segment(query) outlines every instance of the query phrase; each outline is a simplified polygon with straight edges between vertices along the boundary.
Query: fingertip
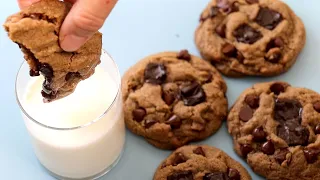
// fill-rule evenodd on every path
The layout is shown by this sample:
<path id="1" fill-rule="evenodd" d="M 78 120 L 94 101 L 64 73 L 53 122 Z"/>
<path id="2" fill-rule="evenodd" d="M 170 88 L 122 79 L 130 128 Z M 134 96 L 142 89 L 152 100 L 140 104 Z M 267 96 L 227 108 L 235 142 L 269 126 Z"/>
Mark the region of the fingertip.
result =
<path id="1" fill-rule="evenodd" d="M 91 38 L 94 33 L 99 30 L 104 23 L 105 19 L 106 19 L 113 8 L 117 1 L 118 0 L 97 0 L 93 1 L 89 0 L 66 0 L 70 2 L 75 2 L 71 10 L 64 21 L 60 31 L 60 45 L 62 49 L 68 52 L 72 52 L 77 50 L 90 38 Z"/>
<path id="2" fill-rule="evenodd" d="M 63 50 L 69 52 L 73 52 L 78 50 L 88 39 L 88 37 L 82 37 L 71 34 L 70 35 L 66 35 L 66 36 L 60 39 L 60 45 Z"/>

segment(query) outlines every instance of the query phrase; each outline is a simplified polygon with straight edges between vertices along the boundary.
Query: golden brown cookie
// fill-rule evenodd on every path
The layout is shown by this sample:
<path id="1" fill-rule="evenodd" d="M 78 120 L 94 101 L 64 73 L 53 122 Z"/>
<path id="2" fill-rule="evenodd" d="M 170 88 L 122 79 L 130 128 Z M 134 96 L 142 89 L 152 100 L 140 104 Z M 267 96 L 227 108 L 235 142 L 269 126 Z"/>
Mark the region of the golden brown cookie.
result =
<path id="1" fill-rule="evenodd" d="M 191 141 L 201 140 L 215 133 L 220 127 L 227 114 L 227 99 L 225 95 L 227 88 L 225 83 L 218 71 L 207 62 L 195 56 L 189 54 L 187 50 L 179 52 L 166 52 L 153 55 L 145 58 L 129 69 L 125 74 L 122 81 L 122 87 L 124 106 L 125 121 L 128 128 L 134 133 L 144 137 L 150 143 L 159 148 L 166 149 L 174 149 L 186 144 Z"/>
<path id="2" fill-rule="evenodd" d="M 293 87 L 284 82 L 269 82 L 267 83 L 259 83 L 248 89 L 243 92 L 235 103 L 228 116 L 228 129 L 234 140 L 234 148 L 239 155 L 245 158 L 254 171 L 270 180 L 313 180 L 320 179 L 320 94 L 308 89 Z"/>
<path id="3" fill-rule="evenodd" d="M 70 9 L 71 5 L 62 1 L 54 0 L 42 0 L 39 2 L 34 4 L 18 13 L 11 16 L 7 19 L 4 25 L 5 29 L 8 33 L 8 35 L 12 41 L 18 44 L 24 54 L 24 58 L 28 63 L 30 67 L 30 76 L 38 76 L 41 74 L 45 77 L 42 94 L 47 103 L 48 102 L 62 98 L 72 93 L 80 81 L 89 78 L 94 72 L 96 66 L 100 63 L 100 59 L 102 44 L 102 35 L 98 32 L 83 46 L 78 50 L 74 52 L 66 52 L 61 49 L 59 45 L 59 34 L 62 23 Z"/>
<path id="4" fill-rule="evenodd" d="M 188 145 L 180 148 L 175 151 L 160 165 L 155 173 L 153 180 L 251 180 L 251 176 L 250 176 L 245 168 L 238 162 L 234 160 L 221 150 L 214 147 L 209 146 L 205 145 Z"/>
<path id="5" fill-rule="evenodd" d="M 272 76 L 280 74 L 288 70 L 295 62 L 298 55 L 305 45 L 306 37 L 305 29 L 303 24 L 299 17 L 297 17 L 290 7 L 280 0 L 212 0 L 203 12 L 200 19 L 200 24 L 195 33 L 195 42 L 202 56 L 213 64 L 219 71 L 228 76 L 238 77 L 247 75 L 252 76 Z"/>

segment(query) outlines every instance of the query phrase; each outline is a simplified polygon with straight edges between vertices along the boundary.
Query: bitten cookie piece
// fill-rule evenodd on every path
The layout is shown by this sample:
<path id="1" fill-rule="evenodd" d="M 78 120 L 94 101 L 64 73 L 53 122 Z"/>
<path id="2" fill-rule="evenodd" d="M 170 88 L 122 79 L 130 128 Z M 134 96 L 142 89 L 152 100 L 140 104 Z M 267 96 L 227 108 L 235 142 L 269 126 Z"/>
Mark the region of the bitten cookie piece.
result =
<path id="1" fill-rule="evenodd" d="M 40 2 L 36 3 L 16 14 L 9 17 L 5 22 L 4 26 L 11 40 L 18 44 L 24 54 L 24 58 L 28 63 L 30 67 L 30 76 L 39 76 L 41 73 L 45 78 L 43 85 L 42 95 L 47 103 L 48 102 L 62 98 L 72 93 L 80 81 L 89 78 L 94 72 L 96 66 L 100 63 L 100 59 L 102 46 L 102 34 L 98 32 L 83 46 L 78 50 L 74 52 L 66 52 L 61 49 L 59 45 L 59 33 L 62 23 L 70 9 L 71 5 L 67 3 L 56 0 L 41 0 Z"/>
<path id="2" fill-rule="evenodd" d="M 250 176 L 245 168 L 238 162 L 234 160 L 221 150 L 214 147 L 209 146 L 205 145 L 188 145 L 180 148 L 173 152 L 159 167 L 155 173 L 153 180 L 251 180 L 251 176 Z"/>
<path id="3" fill-rule="evenodd" d="M 289 180 L 313 180 L 320 179 L 320 94 L 308 89 L 292 87 L 288 83 L 282 82 L 270 82 L 257 84 L 243 92 L 232 108 L 228 116 L 228 129 L 234 140 L 234 148 L 239 155 L 245 158 L 254 171 L 270 180 L 280 180 L 284 179 Z"/>
<path id="4" fill-rule="evenodd" d="M 304 26 L 302 22 L 290 8 L 290 7 L 280 0 L 212 0 L 201 15 L 200 20 L 200 24 L 195 33 L 195 42 L 202 56 L 209 61 L 220 71 L 225 75 L 237 77 L 246 75 L 253 76 L 274 76 L 287 71 L 295 62 L 298 55 L 305 45 L 306 38 L 306 34 Z"/>
<path id="5" fill-rule="evenodd" d="M 145 58 L 129 69 L 124 76 L 122 82 L 122 88 L 124 104 L 125 121 L 128 128 L 134 133 L 144 137 L 150 143 L 159 148 L 166 149 L 174 149 L 186 144 L 191 141 L 201 140 L 215 133 L 220 127 L 227 114 L 227 99 L 225 95 L 227 88 L 225 83 L 218 71 L 207 62 L 197 57 L 191 55 L 185 50 L 178 52 L 166 52 L 153 55 Z"/>

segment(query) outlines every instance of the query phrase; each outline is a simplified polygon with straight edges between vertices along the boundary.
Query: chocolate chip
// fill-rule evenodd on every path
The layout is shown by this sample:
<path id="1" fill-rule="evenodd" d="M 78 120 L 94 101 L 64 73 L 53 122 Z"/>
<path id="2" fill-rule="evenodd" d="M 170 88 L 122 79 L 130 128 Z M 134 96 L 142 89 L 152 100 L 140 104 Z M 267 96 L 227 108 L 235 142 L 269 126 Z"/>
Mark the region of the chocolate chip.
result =
<path id="1" fill-rule="evenodd" d="M 274 112 L 275 110 L 274 114 L 275 120 L 279 121 L 296 120 L 299 124 L 301 120 L 302 106 L 300 102 L 294 99 L 276 99 L 275 103 Z"/>
<path id="2" fill-rule="evenodd" d="M 144 118 L 146 114 L 146 110 L 142 108 L 138 108 L 134 110 L 133 109 L 132 116 L 133 114 L 133 119 L 138 122 L 141 122 Z"/>
<path id="3" fill-rule="evenodd" d="M 237 50 L 235 46 L 231 44 L 228 43 L 224 45 L 222 49 L 222 53 L 227 56 L 230 57 L 236 57 L 237 55 Z"/>
<path id="4" fill-rule="evenodd" d="M 247 0 L 245 1 L 249 4 L 252 4 L 259 3 L 259 0 Z"/>
<path id="5" fill-rule="evenodd" d="M 227 25 L 223 24 L 218 26 L 215 28 L 215 31 L 220 37 L 225 38 L 226 37 L 225 33 L 226 29 L 226 26 Z"/>
<path id="6" fill-rule="evenodd" d="M 253 110 L 248 106 L 246 105 L 242 107 L 239 113 L 239 117 L 241 120 L 246 122 L 250 120 L 253 116 Z"/>
<path id="7" fill-rule="evenodd" d="M 181 93 L 184 95 L 189 96 L 193 94 L 196 88 L 197 89 L 199 85 L 197 82 L 193 82 L 193 83 L 185 85 L 186 86 L 182 86 L 182 88 L 180 88 Z"/>
<path id="8" fill-rule="evenodd" d="M 48 101 L 55 99 L 56 99 L 57 95 L 57 93 L 53 91 L 49 94 L 48 94 L 43 90 L 41 91 L 42 97 L 43 97 Z"/>
<path id="9" fill-rule="evenodd" d="M 39 70 L 44 77 L 48 78 L 52 78 L 53 76 L 53 71 L 52 67 L 48 64 L 47 63 L 43 63 L 43 65 L 42 63 Z"/>
<path id="10" fill-rule="evenodd" d="M 279 164 L 283 164 L 281 163 L 283 162 L 287 159 L 286 157 L 289 152 L 290 154 L 290 151 L 286 148 L 284 149 L 282 149 L 274 154 L 274 157 Z"/>
<path id="11" fill-rule="evenodd" d="M 275 47 L 283 47 L 284 43 L 282 39 L 279 37 L 278 37 L 274 39 L 274 43 Z"/>
<path id="12" fill-rule="evenodd" d="M 189 106 L 194 106 L 205 101 L 206 100 L 206 96 L 204 91 L 201 86 L 201 85 L 196 82 L 193 82 L 193 83 L 186 85 L 180 88 L 181 94 L 184 104 L 184 105 Z"/>
<path id="13" fill-rule="evenodd" d="M 282 20 L 283 19 L 281 14 L 273 10 L 266 8 L 260 8 L 260 9 L 256 18 L 255 17 L 255 22 L 256 22 L 260 25 L 266 28 L 266 29 L 273 30 Z"/>
<path id="14" fill-rule="evenodd" d="M 176 166 L 179 164 L 183 163 L 187 161 L 187 159 L 183 154 L 179 152 L 180 153 L 176 153 L 174 158 L 173 160 L 173 164 L 171 165 Z"/>
<path id="15" fill-rule="evenodd" d="M 295 100 L 287 99 L 277 99 L 275 104 L 274 113 L 274 119 L 279 122 L 279 124 L 277 128 L 277 135 L 285 141 L 286 141 L 289 146 L 296 145 L 303 145 L 303 146 L 308 144 L 309 134 L 310 134 L 307 128 L 303 126 L 301 126 L 301 122 L 302 106 L 299 101 Z"/>
<path id="16" fill-rule="evenodd" d="M 168 167 L 167 166 L 166 162 L 163 162 L 161 166 L 161 169 L 166 168 L 164 167 Z"/>
<path id="17" fill-rule="evenodd" d="M 223 9 L 221 10 L 227 14 L 234 12 L 239 10 L 237 6 L 236 5 L 237 2 L 236 1 L 232 2 L 229 2 L 229 0 L 218 0 L 217 5 L 218 8 Z"/>
<path id="18" fill-rule="evenodd" d="M 73 78 L 80 78 L 81 76 L 79 72 L 70 72 L 66 75 L 65 80 L 66 81 L 68 81 Z"/>
<path id="19" fill-rule="evenodd" d="M 238 2 L 237 1 L 233 1 L 235 2 L 232 2 L 228 9 L 223 11 L 228 14 L 229 14 L 233 12 L 239 11 L 239 7 L 237 6 Z"/>
<path id="20" fill-rule="evenodd" d="M 211 7 L 210 10 L 210 18 L 212 18 L 216 16 L 216 14 L 217 16 L 219 12 L 219 8 L 215 7 Z"/>
<path id="21" fill-rule="evenodd" d="M 201 155 L 205 157 L 205 152 L 204 152 L 202 147 L 198 146 L 200 147 L 198 147 L 192 151 L 194 152 L 192 153 L 196 154 Z"/>
<path id="22" fill-rule="evenodd" d="M 228 178 L 227 174 L 222 172 L 216 172 L 212 173 L 208 173 L 204 175 L 206 176 L 203 177 L 203 180 L 227 180 Z"/>
<path id="23" fill-rule="evenodd" d="M 176 115 L 172 115 L 165 123 L 168 124 L 170 124 L 172 128 L 179 128 L 180 127 L 182 123 L 180 118 Z"/>
<path id="24" fill-rule="evenodd" d="M 42 85 L 42 88 L 45 93 L 47 94 L 51 94 L 52 92 L 51 83 L 52 85 L 52 80 L 49 78 L 45 80 L 44 81 Z"/>
<path id="25" fill-rule="evenodd" d="M 320 154 L 320 150 L 312 149 L 304 149 L 303 151 L 307 162 L 310 164 L 311 164 L 317 161 L 318 159 L 318 155 Z"/>
<path id="26" fill-rule="evenodd" d="M 201 22 L 206 21 L 204 20 L 208 19 L 208 17 L 204 17 L 204 16 L 205 15 L 201 14 L 199 20 Z"/>
<path id="27" fill-rule="evenodd" d="M 266 51 L 267 53 L 270 49 L 275 48 L 274 43 L 274 41 L 273 40 L 269 42 L 266 47 Z"/>
<path id="28" fill-rule="evenodd" d="M 319 122 L 316 126 L 314 132 L 315 130 L 315 134 L 320 134 L 320 124 Z"/>
<path id="29" fill-rule="evenodd" d="M 191 60 L 191 56 L 188 51 L 189 50 L 182 50 L 178 53 L 177 57 L 178 59 L 187 60 L 185 61 L 190 61 Z"/>
<path id="30" fill-rule="evenodd" d="M 53 81 L 53 79 L 51 78 L 45 78 L 45 81 L 48 83 L 52 83 Z"/>
<path id="31" fill-rule="evenodd" d="M 281 83 L 275 83 L 270 86 L 270 91 L 274 93 L 275 95 L 279 95 L 281 92 L 285 92 L 285 88 L 283 84 Z"/>
<path id="32" fill-rule="evenodd" d="M 147 83 L 156 84 L 162 84 L 166 79 L 166 69 L 164 65 L 162 64 L 153 63 L 149 63 L 146 67 L 144 74 L 145 80 Z"/>
<path id="33" fill-rule="evenodd" d="M 209 71 L 208 74 L 207 72 L 205 79 L 206 77 L 205 83 L 209 83 L 212 82 L 213 76 Z"/>
<path id="34" fill-rule="evenodd" d="M 273 155 L 275 151 L 274 143 L 270 140 L 268 140 L 268 141 L 263 144 L 262 143 L 261 150 L 262 152 L 268 155 Z"/>
<path id="35" fill-rule="evenodd" d="M 243 63 L 243 61 L 245 58 L 241 52 L 239 51 L 237 51 L 237 54 L 236 59 L 241 63 Z"/>
<path id="36" fill-rule="evenodd" d="M 288 143 L 288 145 L 292 146 L 297 145 L 302 145 L 304 146 L 308 144 L 309 132 L 307 128 L 302 126 L 298 123 L 294 121 L 288 121 L 284 123 L 279 125 L 277 128 L 277 132 L 278 136 Z"/>
<path id="37" fill-rule="evenodd" d="M 304 155 L 306 159 L 307 162 L 311 164 L 312 163 L 313 163 L 317 160 L 316 157 L 317 159 L 317 154 L 313 153 L 313 151 L 308 150 L 304 150 Z"/>
<path id="38" fill-rule="evenodd" d="M 229 180 L 240 180 L 241 178 L 240 174 L 238 170 L 232 168 L 228 168 L 228 174 Z"/>
<path id="39" fill-rule="evenodd" d="M 255 129 L 254 129 L 252 133 L 253 137 L 253 140 L 257 142 L 262 142 L 266 140 L 267 134 L 263 129 L 263 127 L 259 127 Z"/>
<path id="40" fill-rule="evenodd" d="M 260 99 L 258 95 L 252 94 L 248 95 L 247 95 L 245 99 L 245 103 L 247 103 L 251 108 L 255 109 L 259 107 L 259 103 Z"/>
<path id="41" fill-rule="evenodd" d="M 276 49 L 274 51 L 270 52 L 267 53 L 265 57 L 266 60 L 272 63 L 278 63 L 281 59 L 282 55 L 280 50 Z"/>
<path id="42" fill-rule="evenodd" d="M 268 52 L 270 49 L 278 47 L 279 48 L 283 47 L 284 43 L 282 39 L 279 37 L 276 38 L 272 40 L 267 44 L 266 51 Z"/>
<path id="43" fill-rule="evenodd" d="M 167 177 L 167 180 L 194 180 L 193 174 L 192 171 L 188 171 L 184 172 L 175 172 L 171 175 Z"/>
<path id="44" fill-rule="evenodd" d="M 201 14 L 200 19 L 201 23 L 202 22 L 210 18 L 213 18 L 219 14 L 219 8 L 215 7 L 211 7 L 209 11 L 209 15 L 205 16 L 203 15 L 205 14 Z"/>
<path id="45" fill-rule="evenodd" d="M 147 119 L 145 122 L 145 127 L 148 128 L 149 128 L 158 122 L 158 121 L 151 119 Z"/>
<path id="46" fill-rule="evenodd" d="M 253 151 L 253 150 L 252 146 L 248 144 L 243 144 L 245 145 L 240 145 L 240 150 L 243 157 L 247 157 L 248 154 Z"/>
<path id="47" fill-rule="evenodd" d="M 167 92 L 163 92 L 162 97 L 164 101 L 167 105 L 171 105 L 175 100 L 175 95 L 174 97 L 173 93 Z"/>
<path id="48" fill-rule="evenodd" d="M 320 112 L 320 101 L 318 101 L 314 103 L 313 106 L 314 110 L 316 110 L 319 114 Z"/>
<path id="49" fill-rule="evenodd" d="M 40 74 L 40 72 L 39 71 L 30 69 L 29 74 L 31 77 L 39 76 Z"/>
<path id="50" fill-rule="evenodd" d="M 257 41 L 262 38 L 262 34 L 258 31 L 254 29 L 248 25 L 246 24 L 241 24 L 233 33 L 233 34 L 236 38 L 238 42 L 240 42 L 248 44 L 252 44 L 256 42 Z"/>

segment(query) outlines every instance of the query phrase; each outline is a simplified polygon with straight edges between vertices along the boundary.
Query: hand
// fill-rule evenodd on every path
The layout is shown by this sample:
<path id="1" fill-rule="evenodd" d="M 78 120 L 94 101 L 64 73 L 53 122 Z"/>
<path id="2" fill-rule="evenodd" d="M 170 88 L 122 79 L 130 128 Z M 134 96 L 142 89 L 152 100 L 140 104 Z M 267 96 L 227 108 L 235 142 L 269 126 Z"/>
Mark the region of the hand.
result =
<path id="1" fill-rule="evenodd" d="M 67 16 L 61 28 L 60 35 L 60 44 L 61 48 L 65 50 L 70 52 L 75 51 L 81 47 L 92 35 L 102 27 L 106 19 L 116 4 L 117 0 L 64 0 L 73 3 L 73 7 Z M 22 9 L 40 0 L 18 0 L 19 6 Z"/>

